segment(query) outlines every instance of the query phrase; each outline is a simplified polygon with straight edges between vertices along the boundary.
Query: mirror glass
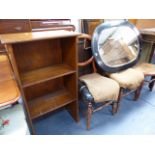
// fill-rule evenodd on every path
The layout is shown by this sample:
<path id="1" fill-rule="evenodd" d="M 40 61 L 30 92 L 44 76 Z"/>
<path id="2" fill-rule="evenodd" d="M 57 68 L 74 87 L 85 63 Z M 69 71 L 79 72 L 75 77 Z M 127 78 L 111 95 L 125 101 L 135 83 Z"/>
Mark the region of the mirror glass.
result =
<path id="1" fill-rule="evenodd" d="M 106 65 L 110 67 L 119 67 L 132 62 L 136 59 L 137 59 L 139 52 L 139 44 L 137 36 L 137 33 L 130 27 L 126 25 L 121 25 L 117 26 L 112 26 L 101 30 L 98 36 L 98 44 L 97 46 L 100 57 L 104 63 Z"/>

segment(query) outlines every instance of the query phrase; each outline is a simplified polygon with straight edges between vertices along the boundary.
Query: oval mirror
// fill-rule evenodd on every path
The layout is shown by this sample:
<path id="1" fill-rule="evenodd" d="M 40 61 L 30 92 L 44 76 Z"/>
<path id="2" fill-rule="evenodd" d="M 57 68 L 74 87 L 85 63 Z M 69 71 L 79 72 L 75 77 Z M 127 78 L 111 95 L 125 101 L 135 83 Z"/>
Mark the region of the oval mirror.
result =
<path id="1" fill-rule="evenodd" d="M 140 38 L 139 32 L 134 25 L 131 24 L 127 21 L 109 21 L 100 25 L 95 29 L 92 40 L 92 45 L 93 53 L 97 63 L 101 68 L 107 72 L 114 72 L 122 70 L 132 66 L 137 62 L 139 57 L 140 51 Z"/>

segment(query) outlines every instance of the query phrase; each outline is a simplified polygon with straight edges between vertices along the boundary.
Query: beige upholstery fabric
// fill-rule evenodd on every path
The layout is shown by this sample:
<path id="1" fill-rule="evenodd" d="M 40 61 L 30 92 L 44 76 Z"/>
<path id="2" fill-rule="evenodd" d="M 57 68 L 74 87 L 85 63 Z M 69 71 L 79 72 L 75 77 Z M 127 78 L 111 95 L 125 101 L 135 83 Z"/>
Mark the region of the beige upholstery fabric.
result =
<path id="1" fill-rule="evenodd" d="M 118 99 L 119 89 L 119 84 L 115 81 L 109 78 L 104 77 L 97 73 L 91 73 L 93 74 L 88 74 L 80 77 L 79 79 L 86 84 L 90 92 L 94 98 L 95 102 L 101 102 L 111 100 L 116 100 Z"/>
<path id="2" fill-rule="evenodd" d="M 134 90 L 132 89 L 137 89 L 140 85 L 141 83 L 144 79 L 144 74 L 140 71 L 130 68 L 126 70 L 121 72 L 115 73 L 110 74 L 109 77 L 115 80 L 119 83 L 120 87 L 127 89 Z"/>
<path id="3" fill-rule="evenodd" d="M 140 71 L 141 71 L 146 75 L 155 75 L 155 64 L 147 63 L 140 63 L 142 64 L 138 64 L 133 68 Z"/>

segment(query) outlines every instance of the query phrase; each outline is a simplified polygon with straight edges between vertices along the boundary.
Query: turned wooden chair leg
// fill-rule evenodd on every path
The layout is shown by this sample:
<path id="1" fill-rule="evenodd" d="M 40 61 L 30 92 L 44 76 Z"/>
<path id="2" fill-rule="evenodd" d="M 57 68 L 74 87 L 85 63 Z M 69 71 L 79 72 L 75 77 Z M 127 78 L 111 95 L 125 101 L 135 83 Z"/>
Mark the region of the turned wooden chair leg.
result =
<path id="1" fill-rule="evenodd" d="M 144 82 L 142 82 L 140 86 L 139 85 L 139 89 L 138 87 L 136 91 L 135 90 L 134 101 L 137 101 L 139 99 L 141 92 Z"/>
<path id="2" fill-rule="evenodd" d="M 153 81 L 149 84 L 149 88 L 151 92 L 152 91 L 154 86 L 155 81 Z M 155 76 L 151 76 L 151 80 L 155 79 Z"/>
<path id="3" fill-rule="evenodd" d="M 87 131 L 90 127 L 91 120 L 92 114 L 92 103 L 90 103 L 88 104 L 87 115 Z"/>

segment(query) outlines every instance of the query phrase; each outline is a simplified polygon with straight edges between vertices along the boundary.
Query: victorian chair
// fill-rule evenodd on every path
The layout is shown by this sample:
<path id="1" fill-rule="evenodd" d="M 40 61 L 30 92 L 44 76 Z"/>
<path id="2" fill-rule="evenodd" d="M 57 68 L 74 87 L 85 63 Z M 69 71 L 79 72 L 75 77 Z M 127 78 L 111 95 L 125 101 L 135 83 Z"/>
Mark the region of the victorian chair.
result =
<path id="1" fill-rule="evenodd" d="M 102 76 L 98 73 L 97 72 L 95 65 L 94 58 L 94 56 L 92 56 L 87 60 L 86 60 L 83 62 L 79 62 L 77 66 L 82 67 L 92 64 L 93 72 L 93 73 L 86 74 L 79 77 L 79 91 L 82 99 L 87 105 L 87 129 L 91 128 L 90 127 L 91 117 L 93 113 L 97 111 L 102 109 L 104 107 L 110 105 L 112 105 L 112 114 L 114 114 L 117 112 L 119 99 L 119 86 L 117 82 L 109 78 Z M 84 34 L 80 36 L 79 35 L 79 40 L 83 39 L 88 41 L 91 42 L 91 37 L 88 35 Z M 84 51 L 88 51 L 89 49 L 90 48 L 85 46 L 87 44 L 84 44 L 84 50 Z"/>
<path id="2" fill-rule="evenodd" d="M 97 66 L 101 72 L 105 75 L 118 82 L 120 87 L 120 98 L 123 96 L 127 95 L 132 92 L 135 92 L 134 100 L 138 99 L 140 95 L 140 91 L 142 88 L 144 80 L 144 75 L 142 71 L 131 68 L 132 67 L 138 62 L 141 50 L 140 42 L 139 33 L 135 27 L 135 26 L 131 24 L 127 21 L 109 21 L 99 25 L 95 30 L 92 37 L 92 50 Z"/>

